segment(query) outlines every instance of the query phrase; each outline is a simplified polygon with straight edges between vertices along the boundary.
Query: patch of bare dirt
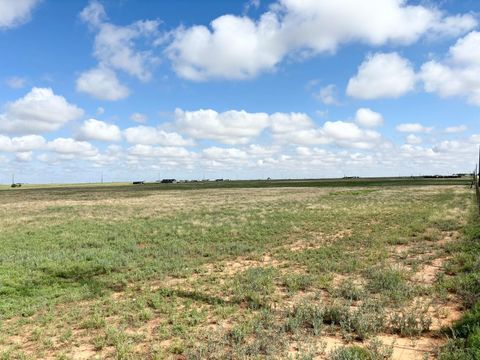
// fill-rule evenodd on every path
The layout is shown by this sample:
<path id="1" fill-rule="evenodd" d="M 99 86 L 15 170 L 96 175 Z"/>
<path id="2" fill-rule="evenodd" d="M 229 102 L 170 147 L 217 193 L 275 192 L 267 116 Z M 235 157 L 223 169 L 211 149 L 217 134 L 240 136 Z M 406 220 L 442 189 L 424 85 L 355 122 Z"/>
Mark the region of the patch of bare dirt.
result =
<path id="1" fill-rule="evenodd" d="M 444 340 L 427 336 L 415 338 L 415 339 L 406 338 L 390 335 L 385 335 L 377 337 L 385 344 L 389 345 L 393 344 L 393 349 L 392 360 L 416 360 L 433 359 L 437 350 L 444 342 Z"/>
<path id="2" fill-rule="evenodd" d="M 325 244 L 331 242 L 347 237 L 352 236 L 353 232 L 352 229 L 345 229 L 333 234 L 318 233 L 312 234 L 307 234 L 313 239 L 302 239 L 295 242 L 286 247 L 291 251 L 296 252 L 308 250 L 313 249 L 317 249 L 321 247 Z"/>
<path id="3" fill-rule="evenodd" d="M 443 272 L 443 267 L 444 263 L 449 259 L 444 257 L 442 258 L 437 258 L 433 260 L 430 264 L 423 266 L 421 270 L 415 273 L 412 278 L 412 281 L 423 284 L 428 285 L 433 285 L 436 280 L 438 275 Z"/>

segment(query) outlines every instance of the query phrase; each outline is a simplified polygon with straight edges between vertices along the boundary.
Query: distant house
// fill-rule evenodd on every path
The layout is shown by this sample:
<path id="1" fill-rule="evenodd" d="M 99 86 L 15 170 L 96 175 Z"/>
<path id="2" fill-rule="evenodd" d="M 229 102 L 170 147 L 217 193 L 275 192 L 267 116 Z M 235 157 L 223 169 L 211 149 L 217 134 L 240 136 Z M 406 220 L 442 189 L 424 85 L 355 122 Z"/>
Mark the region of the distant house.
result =
<path id="1" fill-rule="evenodd" d="M 176 179 L 162 179 L 161 183 L 175 183 L 177 182 Z"/>
<path id="2" fill-rule="evenodd" d="M 21 187 L 23 185 L 20 183 L 12 183 L 11 186 L 13 188 Z"/>
<path id="3" fill-rule="evenodd" d="M 135 181 L 134 180 L 133 185 L 144 185 L 145 183 L 145 181 Z"/>

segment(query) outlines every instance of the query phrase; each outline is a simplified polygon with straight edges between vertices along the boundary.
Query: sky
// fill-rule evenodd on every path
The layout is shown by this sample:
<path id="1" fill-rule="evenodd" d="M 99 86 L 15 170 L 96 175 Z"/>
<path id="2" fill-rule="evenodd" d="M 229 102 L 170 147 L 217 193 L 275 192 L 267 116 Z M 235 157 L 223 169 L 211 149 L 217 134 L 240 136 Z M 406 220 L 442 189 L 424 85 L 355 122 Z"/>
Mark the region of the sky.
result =
<path id="1" fill-rule="evenodd" d="M 198 179 L 315 178 L 353 176 L 385 176 L 464 173 L 473 171 L 480 141 L 480 1 L 474 0 L 409 1 L 405 0 L 157 0 L 0 0 L 0 183 L 9 183 L 14 173 L 16 183 L 76 183 L 106 181 L 158 180 L 163 178 Z"/>

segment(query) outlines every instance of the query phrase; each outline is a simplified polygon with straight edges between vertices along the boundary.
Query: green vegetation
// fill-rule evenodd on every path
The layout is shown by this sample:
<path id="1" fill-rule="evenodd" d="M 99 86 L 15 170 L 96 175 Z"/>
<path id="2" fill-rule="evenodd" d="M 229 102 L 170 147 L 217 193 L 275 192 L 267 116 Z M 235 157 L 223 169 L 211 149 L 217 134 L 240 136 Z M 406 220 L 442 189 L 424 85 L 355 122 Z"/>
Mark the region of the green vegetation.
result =
<path id="1" fill-rule="evenodd" d="M 478 343 L 478 248 L 478 228 L 465 223 L 472 208 L 471 191 L 458 179 L 413 179 L 375 180 L 353 179 L 334 184 L 328 181 L 250 182 L 244 189 L 241 182 L 70 187 L 0 190 L 0 359 L 71 358 L 80 353 L 84 358 L 147 359 L 177 358 L 198 359 L 241 359 L 274 358 L 309 359 L 319 356 L 332 359 L 387 359 L 396 348 L 391 344 L 396 338 L 443 339 L 441 343 L 459 354 L 466 353 Z M 450 325 L 441 310 L 461 304 L 472 309 L 451 333 L 440 328 Z"/>
<path id="2" fill-rule="evenodd" d="M 480 220 L 478 216 L 477 209 L 475 209 L 470 216 L 469 223 L 465 228 L 465 235 L 462 241 L 452 245 L 450 250 L 454 255 L 453 259 L 448 265 L 449 270 L 456 275 L 448 285 L 449 289 L 455 292 L 463 302 L 464 306 L 468 310 L 463 317 L 455 325 L 446 331 L 451 338 L 442 351 L 439 359 L 446 360 L 471 360 L 480 358 L 480 249 Z"/>

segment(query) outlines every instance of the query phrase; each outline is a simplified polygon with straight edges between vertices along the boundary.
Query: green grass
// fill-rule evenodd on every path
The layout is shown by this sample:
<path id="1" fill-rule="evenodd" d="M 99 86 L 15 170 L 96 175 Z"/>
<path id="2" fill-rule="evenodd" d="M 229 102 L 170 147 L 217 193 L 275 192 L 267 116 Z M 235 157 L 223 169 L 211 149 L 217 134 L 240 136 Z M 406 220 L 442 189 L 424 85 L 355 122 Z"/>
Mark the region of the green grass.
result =
<path id="1" fill-rule="evenodd" d="M 0 185 L 0 190 L 7 190 L 12 192 L 40 190 L 47 190 L 54 194 L 76 194 L 84 188 L 88 188 L 89 192 L 133 192 L 137 193 L 161 190 L 182 190 L 236 188 L 259 188 L 282 187 L 355 187 L 378 186 L 420 186 L 443 185 L 469 185 L 472 180 L 468 177 L 445 179 L 435 179 L 416 177 L 376 178 L 342 179 L 292 179 L 270 180 L 238 180 L 217 182 L 213 181 L 200 181 L 196 182 L 168 184 L 154 183 L 146 183 L 143 185 L 134 185 L 122 182 L 118 183 L 106 183 L 62 184 L 27 184 L 22 186 L 22 188 L 12 188 L 7 185 Z"/>
<path id="2" fill-rule="evenodd" d="M 22 358 L 69 357 L 80 348 L 102 358 L 226 358 L 309 358 L 322 352 L 322 336 L 335 336 L 345 342 L 361 341 L 366 354 L 386 350 L 372 340 L 378 335 L 426 336 L 430 319 L 425 313 L 413 315 L 407 311 L 416 297 L 427 296 L 440 307 L 452 292 L 461 296 L 466 307 L 477 303 L 477 250 L 468 240 L 440 245 L 440 239 L 453 232 L 462 231 L 472 203 L 470 190 L 453 180 L 387 179 L 360 179 L 342 181 L 236 182 L 133 186 L 119 185 L 31 188 L 0 191 L 0 358 Z M 420 287 L 412 279 L 416 267 L 420 270 L 427 260 L 442 257 L 455 255 L 446 275 L 437 282 Z M 356 351 L 347 346 L 329 354 L 330 358 L 346 358 Z M 289 352 L 293 343 L 300 349 L 293 355 Z M 467 236 L 475 236 L 468 225 Z M 450 274 L 460 274 L 454 281 Z M 467 341 L 474 344 L 476 335 Z"/>
<path id="3" fill-rule="evenodd" d="M 450 329 L 446 330 L 451 339 L 444 348 L 440 355 L 440 359 L 445 360 L 471 360 L 480 358 L 480 245 L 480 220 L 476 208 L 471 213 L 468 226 L 466 226 L 464 231 L 465 235 L 462 241 L 454 245 L 451 250 L 455 255 L 449 266 L 449 270 L 456 275 L 452 281 L 448 283 L 448 287 L 460 297 L 466 309 L 468 309 L 463 318 L 453 325 Z"/>

